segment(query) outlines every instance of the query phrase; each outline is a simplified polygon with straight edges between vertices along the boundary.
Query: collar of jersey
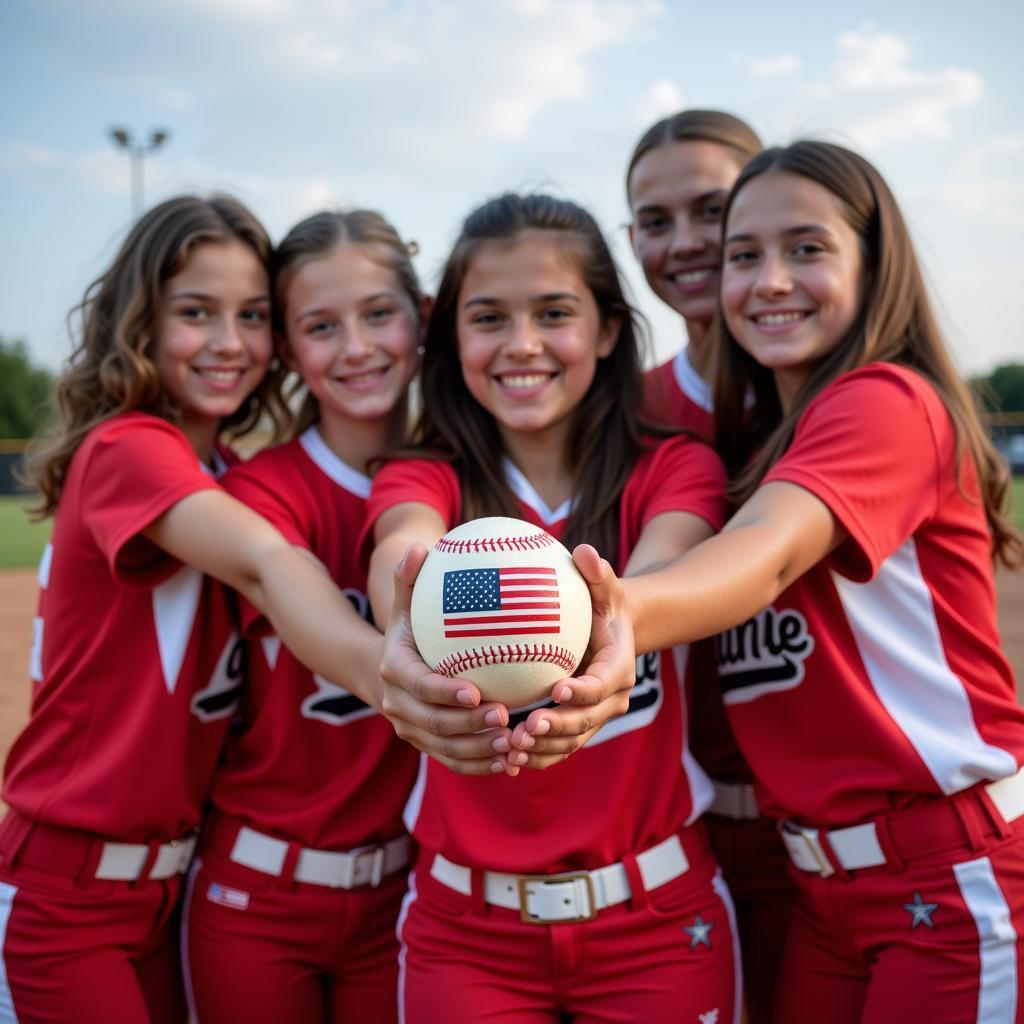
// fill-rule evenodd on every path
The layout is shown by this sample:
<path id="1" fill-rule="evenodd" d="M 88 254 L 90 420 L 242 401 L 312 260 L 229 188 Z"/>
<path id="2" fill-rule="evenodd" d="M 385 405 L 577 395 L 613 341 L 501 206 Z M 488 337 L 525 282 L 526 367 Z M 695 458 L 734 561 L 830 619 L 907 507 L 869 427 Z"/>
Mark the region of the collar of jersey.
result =
<path id="1" fill-rule="evenodd" d="M 333 452 L 320 435 L 315 424 L 300 434 L 299 442 L 305 452 L 324 474 L 341 487 L 364 500 L 368 498 L 371 490 L 371 479 L 346 463 Z"/>
<path id="2" fill-rule="evenodd" d="M 576 498 L 568 499 L 555 509 L 551 510 L 522 472 L 507 456 L 502 456 L 502 468 L 506 482 L 517 498 L 535 510 L 543 523 L 548 526 L 568 518 L 575 505 Z"/>

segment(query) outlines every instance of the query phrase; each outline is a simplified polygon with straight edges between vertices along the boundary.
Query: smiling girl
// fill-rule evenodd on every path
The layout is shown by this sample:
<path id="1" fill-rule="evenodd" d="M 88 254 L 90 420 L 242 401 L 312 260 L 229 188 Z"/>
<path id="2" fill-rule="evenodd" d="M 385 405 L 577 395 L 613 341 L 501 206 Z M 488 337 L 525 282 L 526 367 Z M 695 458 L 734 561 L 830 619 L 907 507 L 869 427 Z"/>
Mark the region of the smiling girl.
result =
<path id="1" fill-rule="evenodd" d="M 271 631 L 256 609 L 242 606 L 251 669 L 240 729 L 231 735 L 214 786 L 187 907 L 186 956 L 194 1016 L 197 1021 L 310 1022 L 361 1020 L 384 1023 L 396 1017 L 398 953 L 395 926 L 412 852 L 400 815 L 415 778 L 417 752 L 397 737 L 389 722 L 352 693 L 305 668 Z M 274 256 L 275 313 L 284 359 L 298 373 L 305 395 L 295 438 L 284 445 L 265 450 L 226 476 L 225 489 L 267 518 L 288 540 L 324 564 L 362 617 L 370 621 L 365 572 L 358 564 L 354 540 L 363 526 L 370 487 L 367 464 L 374 455 L 405 440 L 408 392 L 430 303 L 421 293 L 408 249 L 388 222 L 369 210 L 318 213 L 292 228 Z"/>
<path id="2" fill-rule="evenodd" d="M 743 165 L 763 148 L 755 131 L 741 119 L 720 110 L 687 109 L 657 122 L 642 135 L 632 153 L 626 173 L 626 191 L 630 208 L 629 239 L 649 285 L 656 296 L 684 319 L 687 343 L 674 357 L 645 374 L 644 413 L 656 421 L 692 429 L 700 436 L 710 440 L 713 428 L 711 387 L 712 351 L 708 332 L 717 309 L 722 253 L 722 219 L 727 196 Z"/>
<path id="3" fill-rule="evenodd" d="M 642 411 L 649 419 L 691 430 L 710 442 L 714 433 L 713 398 L 710 380 L 713 357 L 712 320 L 717 311 L 721 275 L 723 219 L 727 195 L 745 163 L 763 148 L 754 130 L 741 119 L 720 110 L 683 110 L 652 125 L 638 140 L 628 165 L 626 184 L 631 213 L 629 238 L 652 291 L 684 319 L 688 344 L 670 360 L 646 372 Z M 746 1003 L 752 1024 L 769 1021 L 782 943 L 794 891 L 786 869 L 787 857 L 772 821 L 760 813 L 752 785 L 752 773 L 734 741 L 722 703 L 713 640 L 680 648 L 694 677 L 691 745 L 695 756 L 712 780 L 716 793 L 706 819 L 709 838 L 735 902 L 742 948 Z"/>
<path id="4" fill-rule="evenodd" d="M 52 540 L 39 570 L 41 593 L 32 658 L 31 718 L 7 758 L 3 797 L 9 809 L 0 828 L 0 914 L 3 936 L 0 1013 L 19 1021 L 184 1021 L 186 1014 L 178 960 L 177 899 L 226 730 L 238 704 L 244 667 L 225 581 L 267 614 L 283 638 L 317 670 L 370 692 L 380 658 L 380 639 L 315 561 L 299 553 L 266 521 L 222 491 L 214 478 L 229 454 L 217 442 L 223 429 L 251 427 L 269 405 L 260 383 L 272 359 L 268 236 L 250 212 L 233 199 L 182 197 L 155 206 L 134 225 L 111 266 L 88 291 L 82 307 L 82 338 L 58 387 L 59 425 L 31 464 L 45 514 L 54 514 Z"/>
<path id="5" fill-rule="evenodd" d="M 723 412 L 727 450 L 748 459 L 735 487 L 741 507 L 722 533 L 660 570 L 596 594 L 633 624 L 637 648 L 645 651 L 725 630 L 724 698 L 738 740 L 755 773 L 759 801 L 782 825 L 799 891 L 775 1007 L 780 1022 L 1020 1021 L 1024 870 L 1024 717 L 996 629 L 992 557 L 1019 566 L 1024 543 L 1002 513 L 1008 475 L 987 438 L 936 327 L 906 225 L 884 181 L 867 161 L 836 145 L 800 142 L 757 156 L 740 175 L 727 204 L 722 302 L 725 324 L 715 410 Z M 739 414 L 745 387 L 755 394 L 755 416 L 744 423 Z M 528 721 L 512 744 L 537 726 Z"/>
<path id="6" fill-rule="evenodd" d="M 445 762 L 424 759 L 405 817 L 420 847 L 401 924 L 401 1004 L 404 1020 L 471 1024 L 500 1016 L 521 1021 L 714 1019 L 730 1023 L 739 1009 L 731 904 L 697 818 L 710 800 L 710 786 L 687 750 L 685 695 L 672 657 L 658 654 L 637 665 L 634 698 L 598 702 L 581 715 L 546 703 L 545 716 L 573 732 L 536 757 L 549 771 L 519 773 L 518 759 L 507 767 L 508 725 L 528 719 L 540 710 L 489 707 L 486 732 L 454 729 L 459 711 L 438 705 L 430 725 L 450 732 Z M 687 547 L 713 534 L 722 512 L 724 473 L 711 448 L 686 436 L 659 444 L 641 433 L 635 416 L 641 376 L 634 321 L 605 242 L 593 218 L 574 204 L 544 196 L 505 195 L 470 213 L 445 269 L 425 342 L 422 417 L 414 436 L 419 445 L 386 462 L 375 478 L 368 516 L 375 540 L 369 587 L 376 609 L 390 609 L 394 566 L 410 544 L 432 546 L 451 526 L 481 515 L 509 515 L 542 527 L 570 545 L 586 538 L 601 545 L 624 572 L 640 572 L 660 561 L 666 548 Z M 434 677 L 421 662 L 409 668 L 411 687 L 383 706 L 405 736 L 404 708 L 432 690 Z M 459 681 L 467 705 L 479 698 L 474 686 Z M 587 746 L 565 758 L 586 737 Z"/>

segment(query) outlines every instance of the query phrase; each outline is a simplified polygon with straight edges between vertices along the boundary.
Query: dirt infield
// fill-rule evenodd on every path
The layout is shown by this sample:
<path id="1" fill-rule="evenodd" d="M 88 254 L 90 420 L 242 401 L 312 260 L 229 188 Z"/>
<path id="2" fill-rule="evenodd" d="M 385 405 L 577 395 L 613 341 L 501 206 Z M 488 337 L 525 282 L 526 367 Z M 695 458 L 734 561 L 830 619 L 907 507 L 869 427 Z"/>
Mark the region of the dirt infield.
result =
<path id="1" fill-rule="evenodd" d="M 36 605 L 36 575 L 34 570 L 0 570 L 0 754 L 4 755 L 27 715 L 29 699 L 28 671 L 33 619 Z M 997 578 L 1000 626 L 1005 650 L 1015 670 L 1020 692 L 1024 693 L 1024 572 L 1013 573 L 1001 572 Z"/>

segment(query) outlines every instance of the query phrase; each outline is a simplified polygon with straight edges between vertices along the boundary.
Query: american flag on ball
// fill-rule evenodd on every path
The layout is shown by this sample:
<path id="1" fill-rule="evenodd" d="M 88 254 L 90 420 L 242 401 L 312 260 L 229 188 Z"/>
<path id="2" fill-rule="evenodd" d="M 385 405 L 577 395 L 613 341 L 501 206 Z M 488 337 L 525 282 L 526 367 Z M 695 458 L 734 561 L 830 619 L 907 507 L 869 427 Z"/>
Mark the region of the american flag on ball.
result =
<path id="1" fill-rule="evenodd" d="M 481 568 L 445 571 L 443 581 L 444 637 L 479 638 L 523 634 L 559 634 L 559 596 L 556 570 L 552 567 L 513 566 L 497 568 Z"/>

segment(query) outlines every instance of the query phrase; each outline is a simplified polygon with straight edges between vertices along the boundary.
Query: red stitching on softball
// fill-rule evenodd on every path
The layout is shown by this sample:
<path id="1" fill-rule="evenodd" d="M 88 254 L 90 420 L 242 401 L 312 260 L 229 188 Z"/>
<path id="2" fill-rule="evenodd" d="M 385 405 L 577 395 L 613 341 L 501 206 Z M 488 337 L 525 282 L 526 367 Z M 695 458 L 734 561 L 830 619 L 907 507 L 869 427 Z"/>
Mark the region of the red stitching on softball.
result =
<path id="1" fill-rule="evenodd" d="M 453 540 L 446 537 L 439 538 L 434 549 L 445 553 L 464 554 L 510 550 L 534 550 L 556 544 L 555 538 L 545 532 L 539 532 L 532 535 L 512 537 L 501 537 Z"/>
<path id="2" fill-rule="evenodd" d="M 475 648 L 450 655 L 434 666 L 434 671 L 447 677 L 452 677 L 459 673 L 486 665 L 529 662 L 535 662 L 555 664 L 568 674 L 576 668 L 576 660 L 568 649 L 550 644 L 516 644 L 483 648 Z"/>

